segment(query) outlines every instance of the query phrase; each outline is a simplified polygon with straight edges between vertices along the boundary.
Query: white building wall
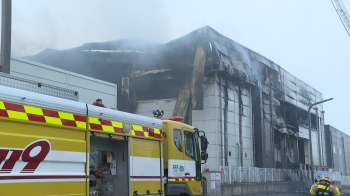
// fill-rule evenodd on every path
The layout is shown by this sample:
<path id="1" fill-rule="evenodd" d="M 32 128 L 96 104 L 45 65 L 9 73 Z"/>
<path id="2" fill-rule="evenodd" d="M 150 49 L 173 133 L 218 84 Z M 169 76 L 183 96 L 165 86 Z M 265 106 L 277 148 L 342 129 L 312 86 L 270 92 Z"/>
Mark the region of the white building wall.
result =
<path id="1" fill-rule="evenodd" d="M 56 86 L 80 92 L 79 93 L 79 102 L 91 104 L 98 98 L 102 99 L 105 106 L 109 108 L 116 109 L 117 107 L 117 85 L 115 84 L 103 81 L 77 74 L 50 66 L 24 59 L 16 58 L 11 58 L 11 64 L 10 73 L 11 75 L 23 78 Z"/>
<path id="2" fill-rule="evenodd" d="M 220 165 L 224 165 L 222 155 L 222 131 L 224 131 L 224 92 L 224 88 L 222 88 L 221 99 L 221 110 L 220 107 L 220 94 L 218 81 L 213 78 L 208 78 L 207 82 L 204 89 L 204 106 L 203 110 L 192 110 L 192 122 L 193 126 L 205 131 L 209 141 L 208 153 L 209 157 L 207 163 L 203 166 L 208 166 L 210 170 L 218 170 Z M 228 164 L 231 166 L 240 166 L 240 155 L 237 143 L 239 143 L 239 91 L 237 86 L 230 82 L 228 82 L 228 96 L 229 98 L 228 103 L 227 124 L 228 146 Z M 253 157 L 252 118 L 250 90 L 242 88 L 242 98 L 244 107 L 242 121 L 242 138 L 243 158 L 243 166 L 248 167 L 253 166 Z M 220 128 L 220 116 L 221 114 L 222 126 Z"/>
<path id="3" fill-rule="evenodd" d="M 205 86 L 204 91 L 203 110 L 192 110 L 192 125 L 196 127 L 200 130 L 205 131 L 209 143 L 207 153 L 208 151 L 208 158 L 207 163 L 203 166 L 208 166 L 210 170 L 216 170 L 219 168 L 221 159 L 221 132 L 219 131 L 220 123 L 219 118 L 220 120 L 220 112 L 218 108 L 219 98 L 219 87 L 215 84 L 213 79 L 209 79 Z"/>

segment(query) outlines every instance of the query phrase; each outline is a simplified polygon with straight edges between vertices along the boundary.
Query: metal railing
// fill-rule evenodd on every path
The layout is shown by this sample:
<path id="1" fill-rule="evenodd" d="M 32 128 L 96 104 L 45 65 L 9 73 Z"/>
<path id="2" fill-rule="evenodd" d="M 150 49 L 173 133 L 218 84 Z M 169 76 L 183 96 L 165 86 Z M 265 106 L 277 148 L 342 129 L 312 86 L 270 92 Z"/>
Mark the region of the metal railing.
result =
<path id="1" fill-rule="evenodd" d="M 275 182 L 300 181 L 300 170 L 282 169 L 267 168 L 245 167 L 222 166 L 220 167 L 221 173 L 221 183 L 258 183 Z"/>
<path id="2" fill-rule="evenodd" d="M 315 177 L 311 178 L 311 174 L 310 170 L 301 170 L 302 175 L 308 179 L 313 181 L 315 179 L 319 179 L 319 176 L 321 172 L 325 172 L 323 171 L 314 171 L 314 176 Z M 333 181 L 341 181 L 341 177 L 342 177 L 340 172 L 334 171 L 326 171 L 330 180 Z"/>
<path id="3" fill-rule="evenodd" d="M 328 176 L 331 181 L 341 181 L 341 177 L 342 177 L 340 172 L 334 171 L 327 171 Z M 314 178 L 312 179 L 318 179 L 321 172 L 325 172 L 323 171 L 314 171 Z M 307 173 L 307 170 L 303 170 L 303 172 Z"/>
<path id="4" fill-rule="evenodd" d="M 221 175 L 221 183 L 255 183 L 278 182 L 303 181 L 313 181 L 313 179 L 318 179 L 320 174 L 323 171 L 314 171 L 314 176 L 312 179 L 310 170 L 302 170 L 282 169 L 268 168 L 246 167 L 222 166 L 220 167 Z M 341 173 L 336 171 L 327 171 L 330 181 L 339 181 L 345 185 L 350 185 L 350 176 L 341 176 Z"/>

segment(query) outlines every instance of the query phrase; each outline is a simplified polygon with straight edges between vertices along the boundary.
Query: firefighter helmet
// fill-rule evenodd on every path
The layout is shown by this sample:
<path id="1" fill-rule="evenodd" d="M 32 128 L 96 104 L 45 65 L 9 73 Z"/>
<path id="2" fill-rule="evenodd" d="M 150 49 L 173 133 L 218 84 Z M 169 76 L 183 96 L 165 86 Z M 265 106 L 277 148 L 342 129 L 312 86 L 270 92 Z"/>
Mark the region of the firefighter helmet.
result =
<path id="1" fill-rule="evenodd" d="M 326 172 L 322 172 L 319 174 L 319 178 L 325 178 L 329 179 L 328 173 Z"/>

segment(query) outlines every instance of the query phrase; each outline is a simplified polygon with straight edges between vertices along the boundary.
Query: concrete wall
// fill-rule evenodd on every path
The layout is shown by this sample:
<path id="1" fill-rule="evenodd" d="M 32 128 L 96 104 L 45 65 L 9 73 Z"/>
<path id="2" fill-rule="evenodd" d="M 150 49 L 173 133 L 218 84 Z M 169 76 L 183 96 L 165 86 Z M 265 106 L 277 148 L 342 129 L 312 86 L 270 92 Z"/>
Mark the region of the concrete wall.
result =
<path id="1" fill-rule="evenodd" d="M 93 103 L 97 98 L 101 98 L 106 106 L 110 108 L 117 109 L 117 85 L 85 76 L 46 65 L 19 58 L 11 58 L 11 73 L 9 74 L 31 80 L 77 91 L 79 92 L 79 101 L 85 103 Z"/>

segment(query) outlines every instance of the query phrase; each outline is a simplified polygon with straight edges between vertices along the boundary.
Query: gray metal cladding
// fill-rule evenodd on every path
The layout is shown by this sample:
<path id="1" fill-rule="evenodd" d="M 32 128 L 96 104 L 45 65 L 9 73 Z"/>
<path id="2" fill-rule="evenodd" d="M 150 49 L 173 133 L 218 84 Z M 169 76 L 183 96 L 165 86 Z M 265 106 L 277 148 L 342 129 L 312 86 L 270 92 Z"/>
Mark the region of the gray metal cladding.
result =
<path id="1" fill-rule="evenodd" d="M 327 162 L 327 166 L 336 170 L 337 171 L 342 172 L 343 175 L 349 175 L 350 173 L 350 158 L 349 154 L 350 150 L 350 136 L 329 125 L 325 125 L 326 146 L 327 156 L 328 157 Z"/>

